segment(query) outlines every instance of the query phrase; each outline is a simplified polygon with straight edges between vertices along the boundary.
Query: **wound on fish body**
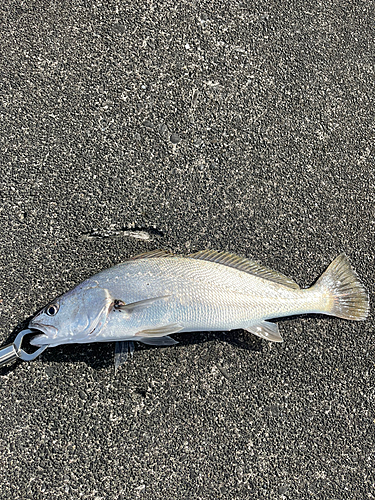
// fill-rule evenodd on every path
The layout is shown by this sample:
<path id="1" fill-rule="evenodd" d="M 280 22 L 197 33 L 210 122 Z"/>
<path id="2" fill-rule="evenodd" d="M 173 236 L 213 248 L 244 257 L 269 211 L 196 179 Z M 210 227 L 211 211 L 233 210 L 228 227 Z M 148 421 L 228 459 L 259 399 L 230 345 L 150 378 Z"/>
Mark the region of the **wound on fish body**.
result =
<path id="1" fill-rule="evenodd" d="M 51 347 L 63 344 L 117 341 L 137 341 L 152 345 L 172 345 L 177 342 L 169 336 L 176 332 L 217 331 L 243 329 L 269 341 L 282 342 L 277 324 L 267 321 L 279 317 L 311 313 L 319 313 L 351 320 L 364 320 L 370 311 L 367 293 L 344 253 L 338 256 L 312 287 L 303 290 L 291 279 L 280 273 L 246 258 L 225 252 L 207 250 L 186 256 L 177 256 L 165 251 L 158 250 L 131 258 L 86 280 L 48 305 L 30 321 L 28 328 L 42 332 L 31 340 L 31 344 L 38 346 L 47 345 Z"/>

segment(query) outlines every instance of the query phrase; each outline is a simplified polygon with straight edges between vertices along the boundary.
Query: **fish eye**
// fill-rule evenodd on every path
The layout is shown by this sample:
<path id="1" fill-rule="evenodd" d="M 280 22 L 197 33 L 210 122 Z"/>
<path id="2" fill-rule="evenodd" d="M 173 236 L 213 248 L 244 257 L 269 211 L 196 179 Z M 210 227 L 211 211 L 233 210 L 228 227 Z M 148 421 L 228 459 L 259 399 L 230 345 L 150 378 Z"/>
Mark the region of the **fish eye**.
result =
<path id="1" fill-rule="evenodd" d="M 56 315 L 59 309 L 57 304 L 52 304 L 48 306 L 47 306 L 45 311 L 47 315 L 52 316 Z"/>

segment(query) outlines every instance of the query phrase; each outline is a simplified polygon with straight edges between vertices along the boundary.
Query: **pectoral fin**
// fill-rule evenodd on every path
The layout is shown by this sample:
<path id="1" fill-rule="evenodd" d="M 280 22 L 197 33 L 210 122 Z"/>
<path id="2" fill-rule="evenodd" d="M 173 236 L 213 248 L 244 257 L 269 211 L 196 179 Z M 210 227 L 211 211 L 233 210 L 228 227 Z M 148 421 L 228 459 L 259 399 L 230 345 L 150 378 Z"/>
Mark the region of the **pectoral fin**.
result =
<path id="1" fill-rule="evenodd" d="M 117 310 L 121 311 L 126 312 L 129 314 L 137 310 L 140 310 L 149 306 L 155 302 L 159 300 L 164 299 L 170 297 L 170 295 L 166 295 L 164 296 L 156 297 L 135 302 L 127 304 L 119 300 L 116 300 L 114 304 L 114 309 Z"/>
<path id="2" fill-rule="evenodd" d="M 267 321 L 263 321 L 257 324 L 252 325 L 245 329 L 247 331 L 256 335 L 269 341 L 278 342 L 284 342 L 279 332 L 278 325 Z"/>

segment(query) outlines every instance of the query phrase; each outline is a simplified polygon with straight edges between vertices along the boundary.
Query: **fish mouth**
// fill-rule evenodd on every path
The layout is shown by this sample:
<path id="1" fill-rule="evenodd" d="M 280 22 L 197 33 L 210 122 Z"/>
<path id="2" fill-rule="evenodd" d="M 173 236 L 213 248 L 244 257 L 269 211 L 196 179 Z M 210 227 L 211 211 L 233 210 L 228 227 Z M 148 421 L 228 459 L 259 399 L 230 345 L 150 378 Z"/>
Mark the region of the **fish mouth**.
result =
<path id="1" fill-rule="evenodd" d="M 46 325 L 31 321 L 28 326 L 28 328 L 34 331 L 39 334 L 30 339 L 30 344 L 34 346 L 42 346 L 51 343 L 52 339 L 54 339 L 57 335 L 57 330 L 54 326 L 50 325 Z"/>
<path id="2" fill-rule="evenodd" d="M 29 340 L 30 344 L 37 347 L 40 347 L 44 345 L 49 345 L 50 341 L 49 343 L 48 337 L 44 334 L 38 334 Z M 37 332 L 37 331 L 38 330 L 34 331 Z"/>

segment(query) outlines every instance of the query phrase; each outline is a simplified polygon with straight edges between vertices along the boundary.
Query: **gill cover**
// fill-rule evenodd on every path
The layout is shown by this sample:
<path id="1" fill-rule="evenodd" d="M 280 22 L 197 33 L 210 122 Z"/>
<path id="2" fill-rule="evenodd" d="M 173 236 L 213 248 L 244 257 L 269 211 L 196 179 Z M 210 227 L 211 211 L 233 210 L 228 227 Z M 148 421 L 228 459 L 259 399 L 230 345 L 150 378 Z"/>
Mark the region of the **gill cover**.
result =
<path id="1" fill-rule="evenodd" d="M 108 290 L 98 287 L 78 285 L 79 286 L 60 297 L 53 302 L 34 317 L 29 324 L 29 328 L 41 331 L 43 335 L 38 335 L 29 342 L 33 345 L 45 345 L 56 346 L 61 344 L 82 342 L 83 339 L 88 339 L 92 337 L 94 341 L 96 335 L 104 325 L 107 319 L 108 313 L 113 302 Z M 53 305 L 57 305 L 57 311 L 55 315 L 50 314 Z"/>

